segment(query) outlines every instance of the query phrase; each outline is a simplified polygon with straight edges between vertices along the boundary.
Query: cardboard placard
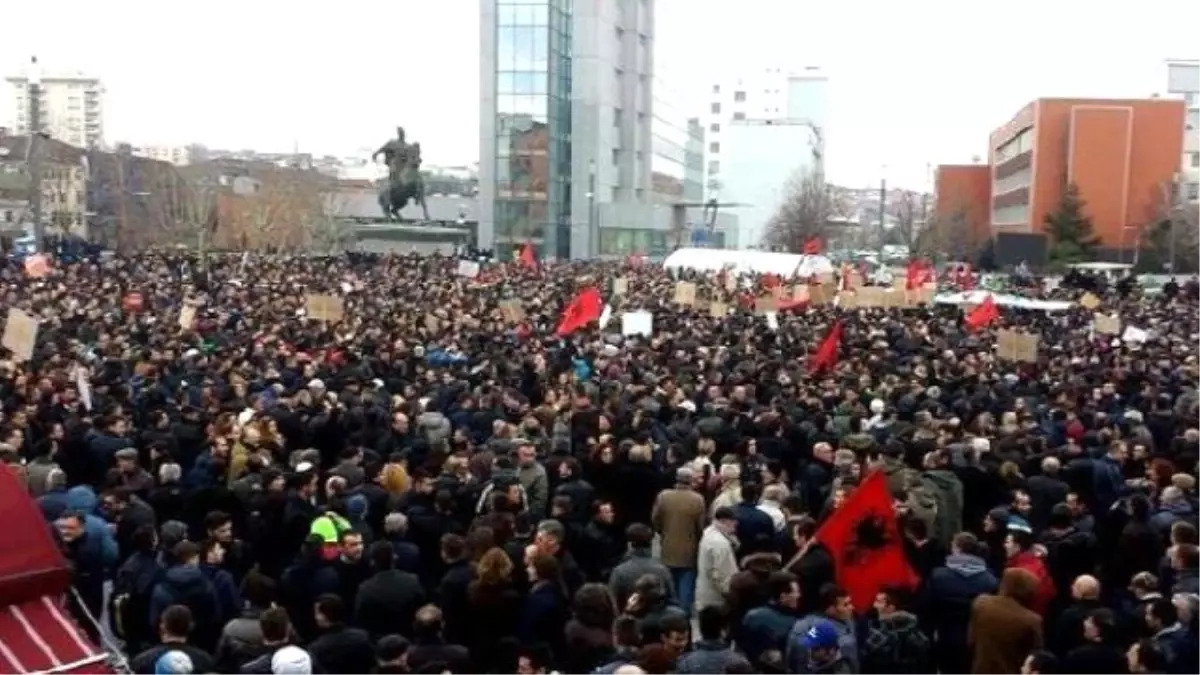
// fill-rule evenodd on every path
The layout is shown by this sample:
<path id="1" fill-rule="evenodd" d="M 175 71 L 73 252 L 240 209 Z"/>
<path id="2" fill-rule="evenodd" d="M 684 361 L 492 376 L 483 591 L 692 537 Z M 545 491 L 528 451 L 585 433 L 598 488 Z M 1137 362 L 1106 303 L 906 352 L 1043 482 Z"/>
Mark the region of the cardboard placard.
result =
<path id="1" fill-rule="evenodd" d="M 926 283 L 921 288 L 908 292 L 908 303 L 910 306 L 925 305 L 932 305 L 937 293 L 937 285 L 934 283 Z"/>
<path id="2" fill-rule="evenodd" d="M 308 319 L 329 323 L 336 323 L 342 320 L 344 312 L 344 306 L 341 298 L 333 295 L 307 295 L 306 300 L 306 315 Z"/>
<path id="3" fill-rule="evenodd" d="M 737 274 L 727 270 L 725 276 L 724 287 L 726 291 L 733 292 L 737 290 L 738 282 L 738 278 Z"/>
<path id="4" fill-rule="evenodd" d="M 185 302 L 180 311 L 178 322 L 181 329 L 186 330 L 192 330 L 195 323 L 197 312 L 197 306 L 191 303 Z"/>
<path id="5" fill-rule="evenodd" d="M 427 312 L 424 316 L 424 328 L 431 333 L 437 333 L 440 329 L 440 322 L 437 316 Z"/>
<path id="6" fill-rule="evenodd" d="M 628 293 L 628 279 L 622 277 L 618 277 L 614 279 L 613 278 L 612 291 L 614 295 L 624 295 Z"/>
<path id="7" fill-rule="evenodd" d="M 459 260 L 456 272 L 458 276 L 473 279 L 479 275 L 480 271 L 480 266 L 479 262 L 470 260 Z"/>
<path id="8" fill-rule="evenodd" d="M 839 307 L 843 308 L 852 309 L 858 307 L 858 299 L 857 295 L 854 291 L 844 290 L 839 292 L 837 300 Z"/>
<path id="9" fill-rule="evenodd" d="M 885 289 L 882 294 L 883 306 L 889 308 L 901 308 L 907 306 L 908 299 L 906 291 L 894 287 L 890 289 Z"/>
<path id="10" fill-rule="evenodd" d="M 796 302 L 808 302 L 810 298 L 809 288 L 807 284 L 797 284 L 792 287 L 792 294 L 791 299 Z"/>
<path id="11" fill-rule="evenodd" d="M 622 327 L 621 331 L 623 336 L 641 335 L 648 337 L 652 336 L 653 332 L 653 313 L 646 311 L 636 311 L 622 313 Z"/>
<path id="12" fill-rule="evenodd" d="M 873 308 L 885 306 L 883 297 L 884 291 L 882 288 L 874 286 L 863 286 L 855 291 L 857 306 L 864 308 Z"/>
<path id="13" fill-rule="evenodd" d="M 1094 310 L 1102 304 L 1100 298 L 1092 293 L 1088 292 L 1083 295 L 1079 300 L 1080 305 L 1089 310 Z"/>
<path id="14" fill-rule="evenodd" d="M 18 362 L 29 361 L 32 357 L 36 342 L 38 330 L 38 321 L 22 310 L 15 308 L 11 308 L 8 313 L 7 320 L 0 345 L 9 350 L 13 353 L 13 360 Z"/>
<path id="15" fill-rule="evenodd" d="M 808 287 L 809 301 L 811 305 L 818 306 L 831 303 L 834 293 L 832 284 L 821 283 L 821 284 L 811 285 Z"/>
<path id="16" fill-rule="evenodd" d="M 525 314 L 520 300 L 514 299 L 500 300 L 499 307 L 506 322 L 513 324 L 517 324 L 522 323 L 525 319 Z"/>
<path id="17" fill-rule="evenodd" d="M 851 270 L 846 272 L 845 287 L 849 290 L 855 290 L 863 285 L 863 276 L 856 271 Z"/>
<path id="18" fill-rule="evenodd" d="M 756 313 L 761 314 L 772 313 L 777 311 L 778 304 L 776 297 L 772 294 L 759 297 L 756 301 L 755 308 Z"/>
<path id="19" fill-rule="evenodd" d="M 728 307 L 725 303 L 717 301 L 713 301 L 710 305 L 709 309 L 711 318 L 725 318 L 728 314 Z"/>
<path id="20" fill-rule="evenodd" d="M 1021 334 L 1018 339 L 1018 345 L 1017 360 L 1023 362 L 1034 363 L 1038 363 L 1038 354 L 1040 343 L 1040 336 L 1035 334 Z"/>
<path id="21" fill-rule="evenodd" d="M 997 334 L 997 354 L 1000 359 L 1021 362 L 1034 363 L 1038 362 L 1038 350 L 1041 338 L 1037 335 L 1020 333 L 1016 331 L 1004 329 Z"/>
<path id="22" fill-rule="evenodd" d="M 1094 329 L 1096 333 L 1111 335 L 1120 335 L 1121 331 L 1121 321 L 1118 315 L 1111 316 L 1100 313 L 1095 313 L 1093 321 Z"/>
<path id="23" fill-rule="evenodd" d="M 691 306 L 695 303 L 696 295 L 696 287 L 694 283 L 688 282 L 678 282 L 675 288 L 674 301 L 678 304 Z"/>

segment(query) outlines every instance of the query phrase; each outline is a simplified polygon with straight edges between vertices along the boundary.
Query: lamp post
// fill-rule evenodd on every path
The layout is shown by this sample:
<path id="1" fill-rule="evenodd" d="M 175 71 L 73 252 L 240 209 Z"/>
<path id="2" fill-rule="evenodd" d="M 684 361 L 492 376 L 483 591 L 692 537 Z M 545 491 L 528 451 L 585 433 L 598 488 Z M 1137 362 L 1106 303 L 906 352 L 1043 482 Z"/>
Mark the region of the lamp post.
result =
<path id="1" fill-rule="evenodd" d="M 600 253 L 600 245 L 595 206 L 596 176 L 596 163 L 593 158 L 589 163 L 588 188 L 586 195 L 588 202 L 588 211 L 589 257 L 598 257 Z"/>
<path id="2" fill-rule="evenodd" d="M 879 219 L 878 223 L 879 255 L 880 261 L 882 264 L 883 256 L 883 251 L 886 239 L 885 234 L 885 228 L 887 197 L 887 184 L 886 180 L 887 164 L 881 165 L 881 176 L 879 198 Z"/>
<path id="3" fill-rule="evenodd" d="M 30 199 L 31 212 L 33 220 L 31 233 L 34 238 L 35 246 L 40 252 L 44 244 L 45 230 L 43 220 L 41 147 L 42 126 L 41 93 L 41 74 L 36 55 L 32 59 L 27 84 L 29 126 L 27 158 L 32 188 Z"/>

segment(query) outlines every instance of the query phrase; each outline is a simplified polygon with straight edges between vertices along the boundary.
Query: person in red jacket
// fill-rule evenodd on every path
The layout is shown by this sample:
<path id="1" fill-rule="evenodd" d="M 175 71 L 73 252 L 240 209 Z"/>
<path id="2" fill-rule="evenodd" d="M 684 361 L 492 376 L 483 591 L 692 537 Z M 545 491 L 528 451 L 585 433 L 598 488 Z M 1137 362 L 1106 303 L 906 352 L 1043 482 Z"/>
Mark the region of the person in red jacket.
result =
<path id="1" fill-rule="evenodd" d="M 1039 583 L 1029 608 L 1038 614 L 1043 616 L 1056 595 L 1056 587 L 1044 560 L 1044 549 L 1036 545 L 1030 526 L 1019 518 L 1012 518 L 1008 525 L 1008 534 L 1005 541 L 1007 560 L 1006 569 L 1023 569 L 1033 574 Z"/>

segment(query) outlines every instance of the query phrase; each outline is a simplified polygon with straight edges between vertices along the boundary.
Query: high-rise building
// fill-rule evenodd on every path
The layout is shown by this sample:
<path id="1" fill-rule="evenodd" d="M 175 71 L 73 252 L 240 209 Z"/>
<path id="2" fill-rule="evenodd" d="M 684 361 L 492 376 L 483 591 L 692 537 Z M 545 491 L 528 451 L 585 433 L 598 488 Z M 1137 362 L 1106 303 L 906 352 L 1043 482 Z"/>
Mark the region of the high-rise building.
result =
<path id="1" fill-rule="evenodd" d="M 654 1 L 642 0 L 578 3 L 571 0 L 481 0 L 480 244 L 504 251 L 530 240 L 546 255 L 562 258 L 587 257 L 642 245 L 658 247 L 653 206 L 653 85 Z"/>
<path id="2" fill-rule="evenodd" d="M 820 69 L 812 66 L 794 74 L 780 67 L 771 67 L 742 76 L 730 77 L 712 86 L 707 118 L 705 180 L 707 198 L 738 205 L 730 209 L 737 215 L 738 225 L 734 240 L 739 248 L 758 247 L 761 243 L 770 220 L 786 198 L 790 182 L 806 173 L 822 172 L 826 147 L 825 130 L 828 118 L 828 76 Z"/>
<path id="3" fill-rule="evenodd" d="M 1193 202 L 1200 200 L 1200 60 L 1173 59 L 1167 61 L 1167 91 L 1169 95 L 1184 100 L 1186 107 L 1184 130 L 1183 153 L 1181 165 L 1183 176 L 1182 184 L 1185 191 L 1185 198 Z"/>
<path id="4" fill-rule="evenodd" d="M 817 129 L 825 129 L 828 119 L 828 77 L 821 68 L 811 65 L 796 73 L 780 66 L 770 66 L 758 70 L 723 78 L 711 85 L 708 108 L 705 115 L 707 146 L 705 174 L 705 184 L 710 197 L 715 190 L 724 202 L 728 196 L 721 190 L 727 175 L 724 166 L 730 144 L 729 133 L 731 125 L 749 120 L 762 121 L 790 120 L 807 123 Z"/>
<path id="5" fill-rule="evenodd" d="M 100 148 L 103 144 L 103 86 L 98 78 L 77 74 L 40 74 L 40 105 L 41 131 L 56 140 L 81 148 Z M 6 79 L 8 87 L 7 98 L 10 104 L 14 135 L 27 135 L 30 130 L 30 73 L 26 72 Z"/>
<path id="6" fill-rule="evenodd" d="M 696 176 L 688 167 L 689 160 L 702 167 L 703 158 L 689 158 L 689 146 L 694 151 L 698 145 L 702 151 L 702 128 L 684 113 L 668 89 L 661 81 L 656 79 L 653 98 L 651 179 L 652 197 L 657 203 L 676 203 L 680 201 L 698 202 L 703 199 L 702 186 L 702 176 Z M 695 134 L 700 134 L 700 144 L 694 138 Z"/>

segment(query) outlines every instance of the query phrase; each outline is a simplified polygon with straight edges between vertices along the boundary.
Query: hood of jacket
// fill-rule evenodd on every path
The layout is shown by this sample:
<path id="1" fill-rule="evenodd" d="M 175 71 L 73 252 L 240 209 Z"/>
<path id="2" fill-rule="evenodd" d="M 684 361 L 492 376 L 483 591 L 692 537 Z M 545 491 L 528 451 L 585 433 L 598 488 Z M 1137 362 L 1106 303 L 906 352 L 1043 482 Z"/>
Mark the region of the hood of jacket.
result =
<path id="1" fill-rule="evenodd" d="M 90 486 L 76 486 L 68 490 L 66 494 L 66 501 L 68 509 L 82 512 L 86 514 L 94 514 L 98 503 L 98 498 Z"/>
<path id="2" fill-rule="evenodd" d="M 167 570 L 163 579 L 164 583 L 171 587 L 177 597 L 192 597 L 196 593 L 207 592 L 211 585 L 209 579 L 199 566 L 191 565 L 178 565 Z"/>
<path id="3" fill-rule="evenodd" d="M 918 621 L 916 616 L 908 612 L 902 611 L 898 611 L 885 618 L 880 621 L 880 625 L 883 630 L 893 633 L 908 633 L 919 629 Z"/>
<path id="4" fill-rule="evenodd" d="M 946 567 L 951 571 L 961 576 L 966 577 L 988 573 L 988 567 L 982 558 L 973 555 L 957 554 L 950 554 L 946 560 Z"/>
<path id="5" fill-rule="evenodd" d="M 960 488 L 961 483 L 958 478 L 952 471 L 943 469 L 934 469 L 926 471 L 922 474 L 922 478 L 927 480 L 939 489 L 948 492 L 953 492 L 956 488 Z"/>

